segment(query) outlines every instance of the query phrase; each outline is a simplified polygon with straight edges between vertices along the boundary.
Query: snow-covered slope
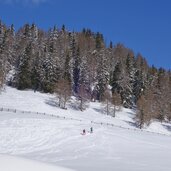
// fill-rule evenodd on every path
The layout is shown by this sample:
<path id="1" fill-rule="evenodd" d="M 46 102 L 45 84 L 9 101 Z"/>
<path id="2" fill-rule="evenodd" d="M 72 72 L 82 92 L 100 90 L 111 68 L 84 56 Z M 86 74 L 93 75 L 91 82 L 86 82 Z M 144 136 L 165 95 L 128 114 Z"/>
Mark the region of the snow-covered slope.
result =
<path id="1" fill-rule="evenodd" d="M 73 170 L 63 168 L 61 167 L 54 166 L 47 164 L 39 162 L 37 162 L 30 160 L 16 157 L 12 156 L 10 156 L 0 155 L 0 169 L 4 171 L 31 171 L 29 170 L 34 171 L 71 171 Z"/>
<path id="2" fill-rule="evenodd" d="M 32 90 L 26 91 L 19 91 L 14 88 L 8 87 L 6 87 L 4 91 L 0 94 L 0 107 L 12 109 L 16 109 L 26 111 L 40 112 L 50 114 L 55 114 L 60 116 L 71 117 L 76 119 L 85 121 L 89 122 L 91 121 L 101 123 L 108 123 L 113 124 L 116 126 L 121 126 L 125 128 L 134 129 L 136 129 L 133 119 L 135 115 L 133 111 L 129 109 L 123 109 L 117 113 L 115 118 L 105 115 L 101 113 L 101 109 L 102 107 L 100 103 L 96 103 L 92 102 L 89 105 L 89 109 L 88 107 L 86 111 L 82 112 L 78 110 L 76 110 L 72 105 L 71 107 L 72 101 L 68 106 L 68 110 L 64 110 L 57 107 L 56 102 L 57 101 L 55 96 L 51 94 L 40 93 L 38 92 L 34 93 Z M 155 121 L 148 127 L 143 130 L 169 135 L 171 135 L 171 124 L 165 123 L 160 123 Z"/>
<path id="3" fill-rule="evenodd" d="M 72 120 L 60 118 L 52 117 L 49 115 L 38 115 L 31 113 L 25 113 L 17 112 L 15 113 L 0 111 L 0 154 L 13 155 L 42 162 L 50 163 L 54 165 L 61 166 L 79 171 L 111 171 L 115 170 L 120 171 L 149 171 L 153 170 L 158 171 L 170 171 L 171 165 L 170 161 L 171 155 L 171 149 L 170 124 L 161 124 L 157 122 L 153 123 L 149 128 L 144 131 L 136 130 L 132 119 L 134 116 L 134 112 L 127 109 L 118 112 L 116 118 L 112 118 L 99 113 L 100 109 L 100 103 L 91 103 L 89 107 L 85 112 L 81 112 L 69 107 L 68 110 L 63 110 L 54 106 L 54 95 L 35 93 L 31 91 L 18 91 L 15 89 L 7 87 L 5 92 L 0 95 L 0 107 L 11 108 L 28 111 L 44 112 L 48 114 L 55 114 L 61 116 L 76 118 L 83 121 Z M 80 134 L 83 129 L 89 130 L 92 125 L 94 129 L 94 134 L 87 133 L 84 137 Z M 91 121 L 101 123 L 111 123 L 115 125 L 114 127 L 105 125 L 91 123 Z M 169 136 L 158 134 L 159 132 L 166 134 Z M 146 131 L 152 131 L 157 133 L 151 133 Z M 129 129 L 119 128 L 121 126 Z M 0 160 L 0 171 L 2 166 Z"/>

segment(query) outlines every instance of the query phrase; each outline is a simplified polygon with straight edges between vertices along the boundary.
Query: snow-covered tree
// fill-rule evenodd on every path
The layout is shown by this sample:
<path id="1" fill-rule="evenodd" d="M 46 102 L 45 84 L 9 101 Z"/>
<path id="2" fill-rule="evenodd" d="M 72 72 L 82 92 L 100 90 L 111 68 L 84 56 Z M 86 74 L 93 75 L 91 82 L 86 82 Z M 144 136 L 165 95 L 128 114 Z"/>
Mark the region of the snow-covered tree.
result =
<path id="1" fill-rule="evenodd" d="M 81 111 L 83 111 L 87 108 L 88 104 L 90 98 L 89 93 L 86 88 L 86 85 L 84 83 L 80 83 L 79 90 L 78 88 L 77 101 L 79 102 L 78 107 Z"/>
<path id="2" fill-rule="evenodd" d="M 146 105 L 145 110 L 150 119 L 153 118 L 161 120 L 171 120 L 171 76 L 170 71 L 163 69 L 158 69 L 154 66 L 150 67 L 144 57 L 140 54 L 135 55 L 133 51 L 121 44 L 113 45 L 112 41 L 107 48 L 104 42 L 103 36 L 100 32 L 95 33 L 89 29 L 84 28 L 81 32 L 69 32 L 66 27 L 58 28 L 55 26 L 47 32 L 40 29 L 34 24 L 30 25 L 26 24 L 16 32 L 13 25 L 8 27 L 0 21 L 0 85 L 1 89 L 5 81 L 8 73 L 12 68 L 15 74 L 13 80 L 10 80 L 10 85 L 15 86 L 20 89 L 30 88 L 46 92 L 54 92 L 60 80 L 65 80 L 70 85 L 72 94 L 78 98 L 81 110 L 85 109 L 83 102 L 91 97 L 92 101 L 98 100 L 101 102 L 105 101 L 105 96 L 106 86 L 110 83 L 112 96 L 111 99 L 111 104 L 116 107 L 117 105 L 116 99 L 119 99 L 124 106 L 128 108 L 136 107 L 141 108 L 141 103 L 143 96 Z M 152 99 L 147 95 L 151 94 Z M 112 115 L 115 116 L 115 109 Z"/>
<path id="3" fill-rule="evenodd" d="M 31 63 L 32 49 L 31 44 L 27 47 L 26 47 L 24 52 L 20 57 L 19 65 L 18 67 L 16 79 L 17 88 L 21 90 L 28 88 L 31 88 Z"/>
<path id="4" fill-rule="evenodd" d="M 54 91 L 55 92 L 58 99 L 58 103 L 59 107 L 64 108 L 62 109 L 66 109 L 66 104 L 70 98 L 71 96 L 71 86 L 69 81 L 64 79 L 61 79 L 56 83 Z"/>
<path id="5" fill-rule="evenodd" d="M 154 111 L 152 110 L 154 109 L 153 106 L 153 95 L 151 91 L 148 91 L 148 94 L 143 95 L 138 99 L 137 106 L 137 112 L 135 118 L 136 123 L 139 128 L 142 129 L 145 125 L 149 125 L 153 116 L 152 116 Z"/>
<path id="6" fill-rule="evenodd" d="M 80 55 L 80 48 L 78 47 L 76 47 L 75 40 L 73 37 L 72 48 L 72 63 L 73 61 L 72 65 L 72 69 L 73 81 L 73 87 L 74 93 L 76 93 L 77 95 L 79 87 L 80 75 L 80 62 L 81 64 Z"/>
<path id="7" fill-rule="evenodd" d="M 111 115 L 113 110 L 112 107 L 113 107 L 112 102 L 112 95 L 110 89 L 106 86 L 104 91 L 104 95 L 102 105 L 102 112 L 107 115 Z"/>
<path id="8" fill-rule="evenodd" d="M 104 97 L 104 93 L 107 85 L 108 85 L 109 81 L 109 72 L 107 62 L 107 57 L 105 56 L 105 52 L 106 51 L 102 50 L 97 53 L 99 61 L 98 63 L 97 70 L 97 84 L 98 96 L 98 100 L 103 101 Z"/>
<path id="9" fill-rule="evenodd" d="M 114 118 L 116 115 L 116 111 L 119 111 L 121 109 L 122 103 L 121 97 L 119 93 L 117 92 L 113 92 L 112 95 L 112 100 L 111 98 L 112 106 L 113 110 L 112 115 Z"/>

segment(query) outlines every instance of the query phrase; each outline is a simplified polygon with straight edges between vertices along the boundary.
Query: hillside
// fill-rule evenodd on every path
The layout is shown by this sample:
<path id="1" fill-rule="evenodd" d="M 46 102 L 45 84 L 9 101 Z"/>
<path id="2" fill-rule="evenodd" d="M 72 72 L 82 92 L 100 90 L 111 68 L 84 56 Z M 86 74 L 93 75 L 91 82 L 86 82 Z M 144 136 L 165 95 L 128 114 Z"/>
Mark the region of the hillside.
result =
<path id="1" fill-rule="evenodd" d="M 43 171 L 71 171 L 73 170 L 63 168 L 39 162 L 37 162 L 30 160 L 16 157 L 12 156 L 0 155 L 0 166 L 1 170 L 6 171 L 31 171 L 29 170 L 36 171 L 40 171 L 38 170 Z"/>
<path id="2" fill-rule="evenodd" d="M 6 87 L 5 91 L 0 95 L 0 107 L 14 109 L 18 110 L 15 112 L 0 111 L 0 152 L 1 154 L 18 156 L 37 161 L 73 169 L 79 171 L 105 171 L 103 170 L 112 171 L 114 170 L 121 171 L 129 170 L 134 171 L 149 171 L 153 170 L 158 171 L 164 170 L 169 171 L 171 167 L 170 161 L 171 153 L 170 143 L 171 143 L 170 131 L 171 125 L 166 123 L 154 122 L 147 128 L 142 131 L 136 128 L 132 119 L 134 116 L 134 112 L 128 109 L 124 109 L 116 114 L 116 118 L 113 118 L 100 113 L 101 105 L 98 103 L 90 103 L 89 108 L 83 112 L 74 109 L 71 102 L 68 106 L 68 110 L 63 110 L 55 106 L 54 100 L 55 96 L 48 94 L 43 94 L 38 92 L 34 93 L 33 91 L 19 91 L 13 88 Z M 84 137 L 80 134 L 83 129 L 89 130 L 92 125 L 94 130 L 94 134 L 87 133 Z M 24 113 L 20 111 L 29 111 L 46 113 L 47 115 L 32 113 Z M 109 123 L 114 125 L 108 125 L 103 123 Z M 58 117 L 53 116 L 58 115 Z"/>
<path id="3" fill-rule="evenodd" d="M 140 130 L 136 127 L 135 122 L 133 119 L 135 116 L 135 112 L 132 110 L 124 108 L 120 108 L 122 109 L 116 113 L 116 117 L 114 118 L 110 116 L 103 114 L 102 111 L 103 105 L 102 107 L 101 103 L 95 102 L 91 102 L 88 104 L 88 108 L 83 112 L 77 109 L 74 109 L 78 106 L 76 106 L 76 102 L 74 97 L 72 98 L 67 106 L 68 110 L 64 110 L 58 107 L 57 106 L 57 99 L 55 95 L 47 93 L 43 93 L 37 92 L 35 93 L 31 90 L 22 91 L 18 91 L 17 89 L 6 86 L 4 91 L 0 94 L 0 108 L 12 109 L 16 109 L 20 111 L 36 112 L 45 113 L 50 115 L 52 114 L 57 115 L 63 117 L 76 119 L 84 121 L 91 123 L 91 121 L 99 123 L 109 123 L 114 125 L 115 126 L 121 126 L 125 128 L 134 129 Z M 153 121 L 149 127 L 146 127 L 142 130 L 147 131 L 148 131 L 169 135 L 171 135 L 170 126 L 170 124 L 165 122 L 161 123 L 154 120 Z"/>
<path id="4" fill-rule="evenodd" d="M 14 25 L 8 26 L 0 21 L 0 89 L 6 84 L 21 90 L 31 89 L 36 91 L 61 94 L 61 97 L 67 97 L 66 99 L 72 96 L 86 100 L 97 100 L 101 102 L 108 100 L 114 107 L 119 105 L 131 109 L 136 106 L 139 110 L 136 117 L 140 128 L 147 124 L 152 120 L 157 120 L 161 122 L 166 121 L 171 121 L 171 72 L 164 68 L 157 68 L 154 66 L 150 66 L 146 58 L 139 53 L 136 53 L 131 49 L 120 43 L 113 44 L 111 41 L 110 44 L 106 44 L 103 34 L 99 32 L 95 32 L 90 29 L 84 28 L 80 31 L 70 31 L 64 26 L 51 28 L 47 31 L 41 29 L 35 24 L 24 24 L 19 30 L 15 31 Z M 6 79 L 11 71 L 13 73 L 10 79 Z M 64 104 L 60 104 L 62 108 L 65 108 L 65 102 Z"/>

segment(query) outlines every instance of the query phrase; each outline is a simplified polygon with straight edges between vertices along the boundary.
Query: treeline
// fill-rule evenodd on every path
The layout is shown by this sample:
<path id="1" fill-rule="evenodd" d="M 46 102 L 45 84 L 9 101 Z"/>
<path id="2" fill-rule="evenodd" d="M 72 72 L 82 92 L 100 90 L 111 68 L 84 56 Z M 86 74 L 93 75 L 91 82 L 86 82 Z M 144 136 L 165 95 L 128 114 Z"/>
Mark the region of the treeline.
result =
<path id="1" fill-rule="evenodd" d="M 106 105 L 106 113 L 110 115 L 110 106 L 114 106 L 113 117 L 115 113 L 116 106 L 121 105 L 128 108 L 138 107 L 137 114 L 135 119 L 140 129 L 145 123 L 148 124 L 153 119 L 159 119 L 160 121 L 171 120 L 171 72 L 162 68 L 158 69 L 153 66 L 149 66 L 145 58 L 140 54 L 136 54 L 130 49 L 121 44 L 112 45 L 112 41 L 109 46 L 106 46 L 102 34 L 93 32 L 89 29 L 84 29 L 80 32 L 71 32 L 66 29 L 64 25 L 60 29 L 55 26 L 46 32 L 40 29 L 34 24 L 30 25 L 26 24 L 16 32 L 13 25 L 8 27 L 0 21 L 0 86 L 2 87 L 10 70 L 14 74 L 7 79 L 7 84 L 20 90 L 29 89 L 36 91 L 40 91 L 54 93 L 58 94 L 59 106 L 65 108 L 67 102 L 72 94 L 79 99 L 80 103 L 79 109 L 84 110 L 84 102 L 89 100 L 93 101 L 98 100 Z"/>

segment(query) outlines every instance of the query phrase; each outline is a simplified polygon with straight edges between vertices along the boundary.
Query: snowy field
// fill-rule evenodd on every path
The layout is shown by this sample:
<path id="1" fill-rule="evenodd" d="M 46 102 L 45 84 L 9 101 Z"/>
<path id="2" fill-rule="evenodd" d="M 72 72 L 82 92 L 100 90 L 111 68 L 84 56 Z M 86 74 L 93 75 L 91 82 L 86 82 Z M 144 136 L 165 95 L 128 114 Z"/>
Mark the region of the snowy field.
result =
<path id="1" fill-rule="evenodd" d="M 49 94 L 34 93 L 33 91 L 18 91 L 7 86 L 5 91 L 0 95 L 0 107 L 22 110 L 27 111 L 41 112 L 79 119 L 83 121 L 70 120 L 52 117 L 47 115 L 38 115 L 29 113 L 22 113 L 18 112 L 14 113 L 1 111 L 0 116 L 0 170 L 7 171 L 21 171 L 19 170 L 5 170 L 5 160 L 9 160 L 10 163 L 19 163 L 19 161 L 26 162 L 32 171 L 32 165 L 38 162 L 41 168 L 41 162 L 50 164 L 48 171 L 54 171 L 54 167 L 58 171 L 60 166 L 78 171 L 152 171 L 171 171 L 171 164 L 170 160 L 171 156 L 171 130 L 170 132 L 171 125 L 166 123 L 160 124 L 162 123 L 155 122 L 148 128 L 143 131 L 137 130 L 135 128 L 133 120 L 134 114 L 131 110 L 125 109 L 117 113 L 116 119 L 99 113 L 101 107 L 99 103 L 91 103 L 89 107 L 85 112 L 81 112 L 69 107 L 68 110 L 63 110 L 56 107 L 54 101 L 54 96 Z M 121 126 L 130 129 L 94 124 L 90 121 L 99 122 L 111 123 L 117 126 Z M 80 134 L 83 129 L 89 130 L 92 125 L 94 129 L 94 133 L 88 133 L 84 136 Z M 17 156 L 17 158 L 10 157 L 8 155 Z M 40 168 L 35 171 L 45 171 Z M 29 160 L 38 161 L 34 163 Z"/>
<path id="2" fill-rule="evenodd" d="M 26 159 L 16 157 L 12 156 L 0 155 L 0 169 L 4 171 L 31 171 L 29 170 L 34 171 L 74 171 L 69 169 L 68 169 L 51 165 L 44 163 L 39 162 Z"/>

